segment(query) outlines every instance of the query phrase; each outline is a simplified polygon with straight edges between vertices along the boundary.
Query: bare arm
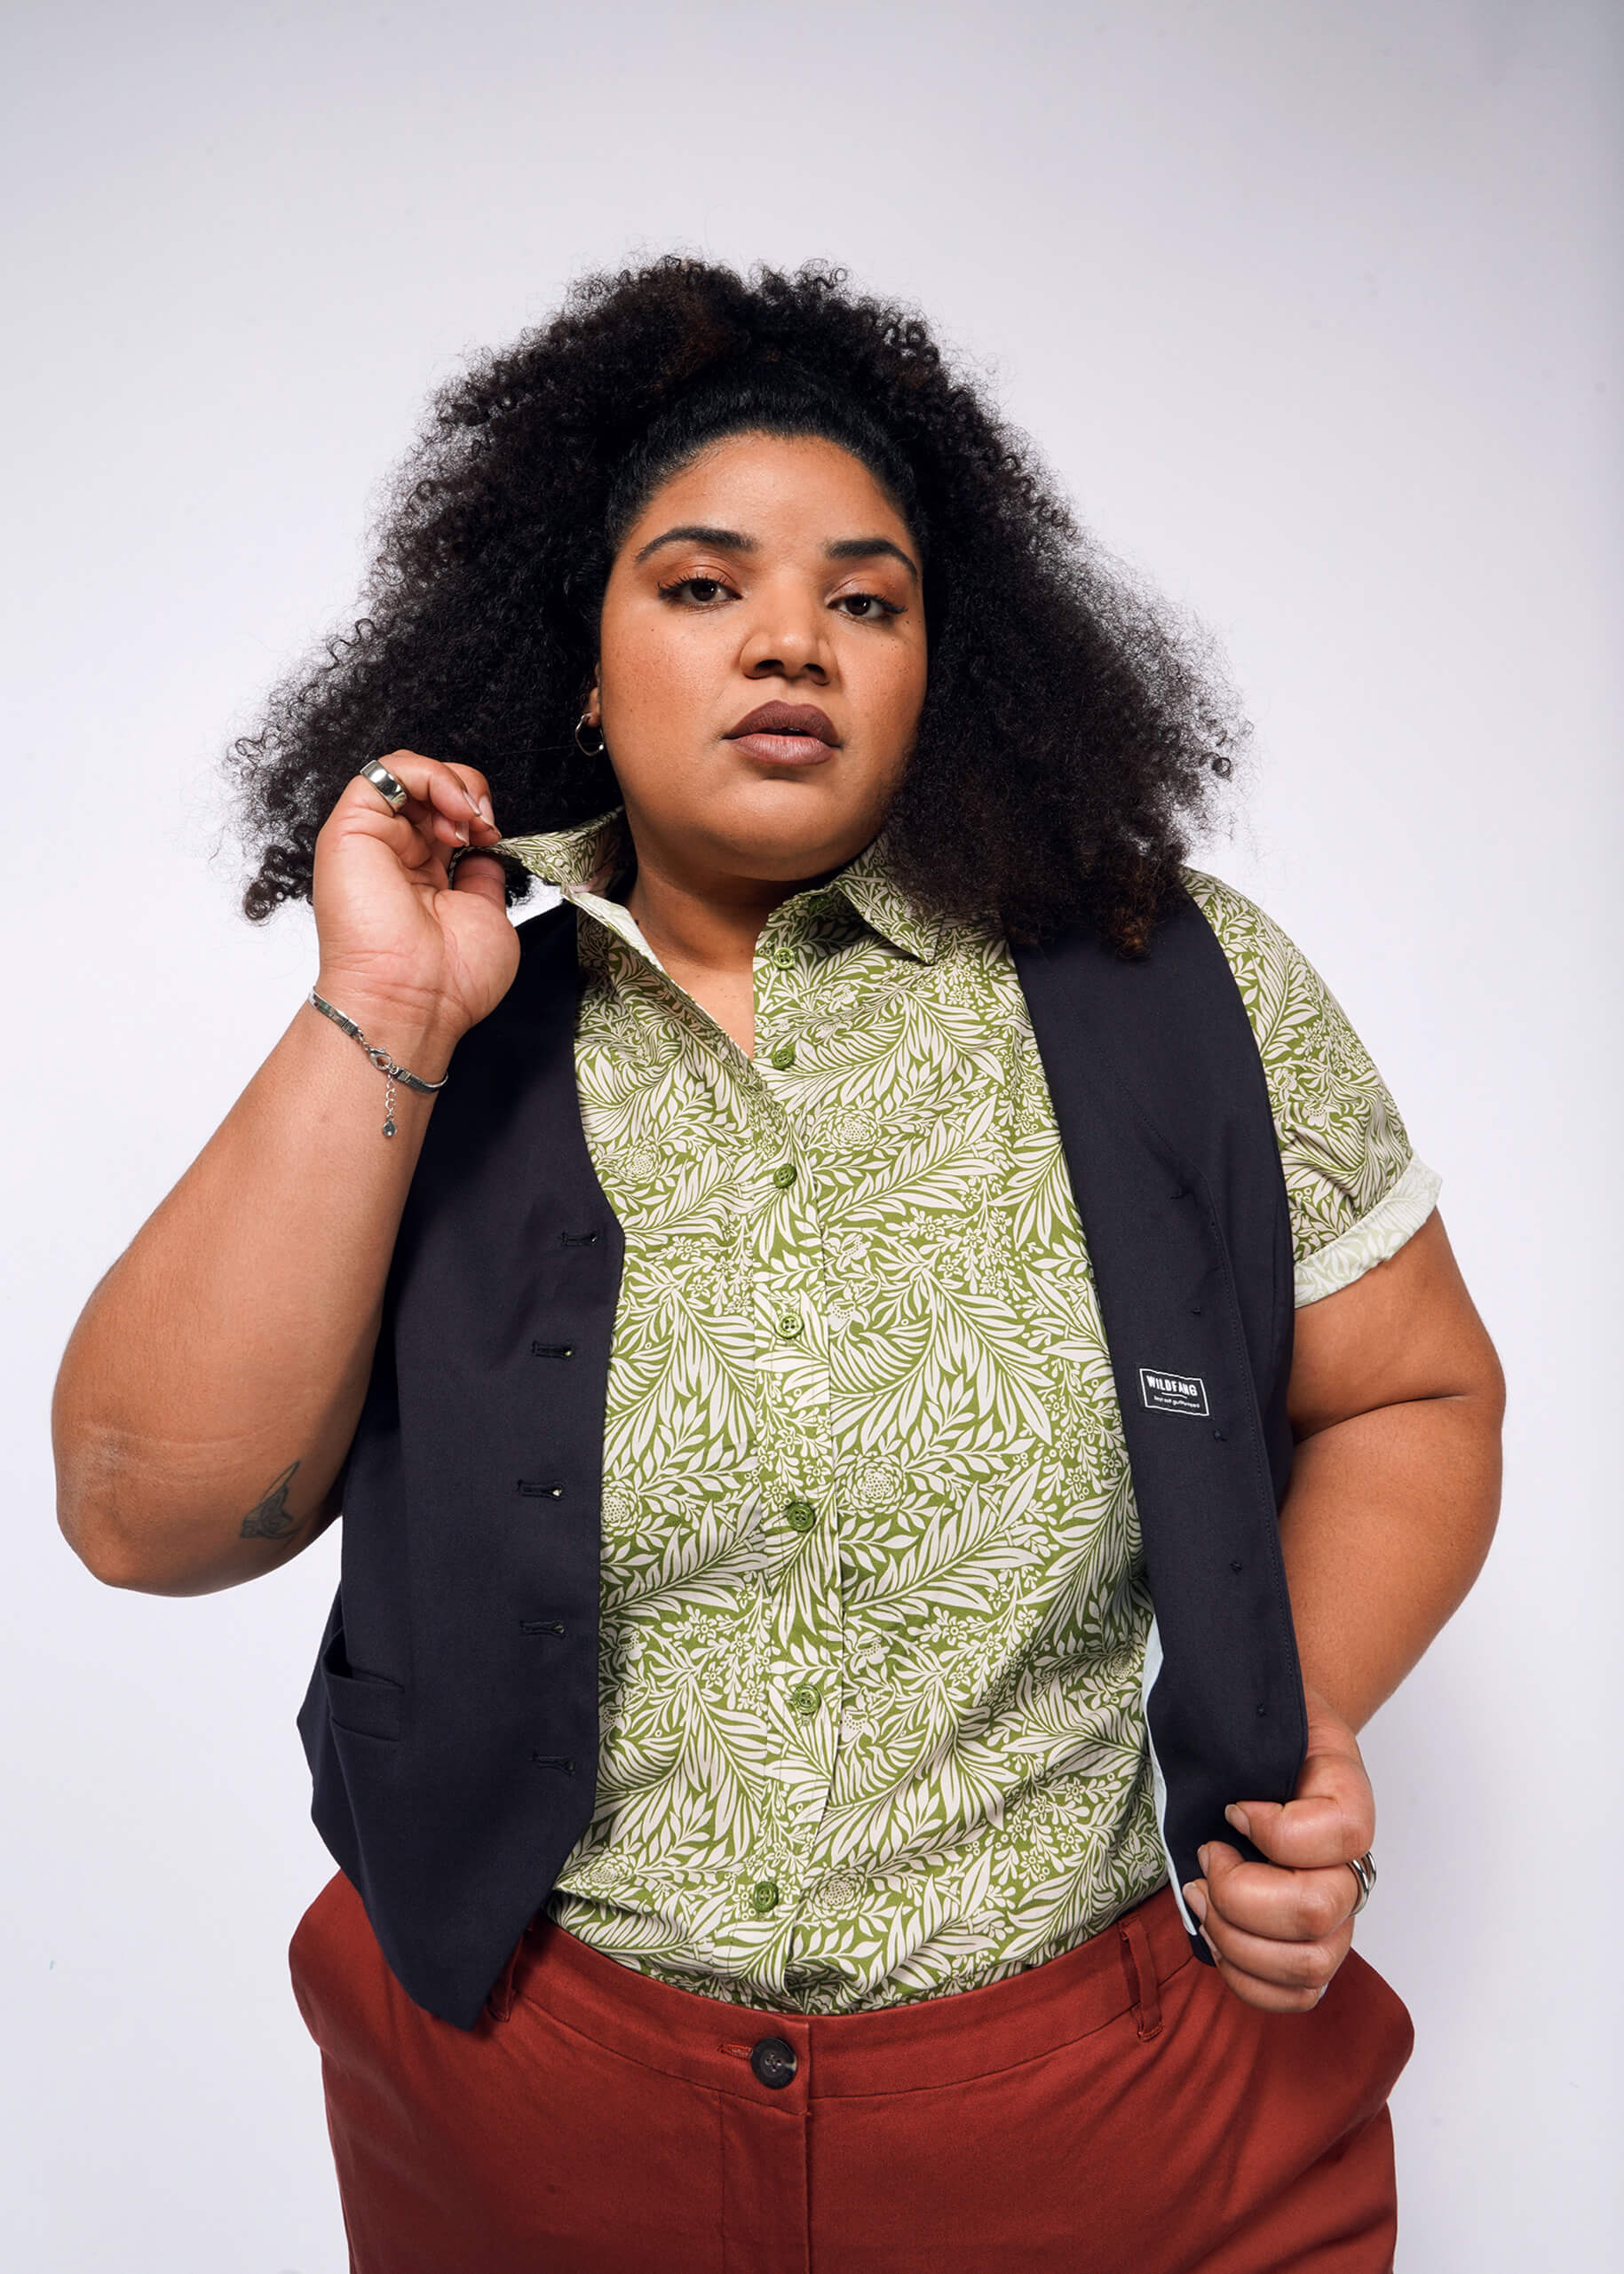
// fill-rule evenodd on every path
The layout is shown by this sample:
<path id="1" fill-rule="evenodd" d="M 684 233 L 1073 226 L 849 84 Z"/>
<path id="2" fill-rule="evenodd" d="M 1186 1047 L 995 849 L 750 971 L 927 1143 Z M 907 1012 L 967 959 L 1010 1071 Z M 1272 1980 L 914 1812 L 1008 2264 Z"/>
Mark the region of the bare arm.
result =
<path id="1" fill-rule="evenodd" d="M 1354 1732 L 1410 1670 L 1470 1589 L 1488 1550 L 1498 1513 L 1503 1384 L 1496 1356 L 1463 1285 L 1441 1223 L 1435 1215 L 1395 1256 L 1341 1292 L 1299 1311 L 1288 1403 L 1298 1443 L 1279 1526 L 1310 1713 L 1310 1751 L 1295 1799 L 1285 1805 L 1240 1799 L 1229 1815 L 1269 1860 L 1246 1863 L 1228 1843 L 1214 1841 L 1201 1852 L 1205 1878 L 1184 1890 L 1231 1987 L 1250 2003 L 1282 2011 L 1315 2005 L 1351 1947 L 1356 1883 L 1344 1864 L 1371 1846 L 1375 1808 Z"/>
<path id="2" fill-rule="evenodd" d="M 385 1085 L 356 1043 L 312 1008 L 303 1007 L 216 1135 L 94 1291 L 71 1338 L 58 1381 L 52 1416 L 62 1531 L 89 1568 L 107 1583 L 176 1596 L 210 1591 L 261 1575 L 306 1546 L 337 1511 L 333 1489 L 364 1398 L 394 1239 L 433 1101 L 401 1087 L 394 1105 L 395 1137 L 382 1137 Z M 396 1061 L 429 1081 L 444 1074 L 459 1035 L 501 999 L 518 962 L 495 865 L 469 861 L 448 891 L 444 860 L 453 844 L 495 842 L 483 777 L 399 752 L 385 762 L 414 795 L 399 818 L 366 782 L 351 783 L 318 839 L 315 904 L 321 958 L 317 986 Z"/>
<path id="3" fill-rule="evenodd" d="M 1299 1311 L 1288 1404 L 1298 1442 L 1279 1525 L 1304 1679 L 1356 1731 L 1398 1686 L 1463 1598 L 1485 1559 L 1498 1517 L 1503 1383 L 1495 1353 L 1465 1288 L 1440 1219 L 1435 1214 L 1396 1256 L 1339 1293 Z"/>

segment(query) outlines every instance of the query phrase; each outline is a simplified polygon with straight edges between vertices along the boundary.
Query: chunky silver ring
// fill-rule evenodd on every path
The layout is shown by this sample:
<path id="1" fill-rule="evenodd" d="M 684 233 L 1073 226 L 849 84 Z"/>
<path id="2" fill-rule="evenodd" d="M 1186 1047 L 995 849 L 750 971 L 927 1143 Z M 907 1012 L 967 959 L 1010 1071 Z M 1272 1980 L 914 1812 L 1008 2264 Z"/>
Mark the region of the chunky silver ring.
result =
<path id="1" fill-rule="evenodd" d="M 1347 1866 L 1354 1873 L 1359 1891 L 1351 1916 L 1356 1917 L 1365 1907 L 1376 1883 L 1377 1874 L 1372 1853 L 1368 1850 L 1358 1859 L 1349 1859 Z"/>
<path id="2" fill-rule="evenodd" d="M 379 792 L 392 812 L 398 815 L 408 800 L 409 791 L 381 762 L 370 762 L 358 769 L 358 778 L 364 779 Z"/>

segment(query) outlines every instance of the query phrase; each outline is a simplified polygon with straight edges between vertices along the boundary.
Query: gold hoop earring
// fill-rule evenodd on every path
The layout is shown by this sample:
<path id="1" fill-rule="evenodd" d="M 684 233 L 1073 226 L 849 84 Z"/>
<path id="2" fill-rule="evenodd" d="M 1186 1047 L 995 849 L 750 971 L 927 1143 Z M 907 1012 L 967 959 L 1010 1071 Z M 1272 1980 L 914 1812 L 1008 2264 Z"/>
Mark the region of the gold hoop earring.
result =
<path id="1" fill-rule="evenodd" d="M 584 711 L 575 725 L 574 740 L 579 750 L 588 758 L 598 758 L 606 755 L 606 744 L 601 727 L 590 720 Z M 583 729 L 595 733 L 598 739 L 595 748 L 583 739 Z"/>

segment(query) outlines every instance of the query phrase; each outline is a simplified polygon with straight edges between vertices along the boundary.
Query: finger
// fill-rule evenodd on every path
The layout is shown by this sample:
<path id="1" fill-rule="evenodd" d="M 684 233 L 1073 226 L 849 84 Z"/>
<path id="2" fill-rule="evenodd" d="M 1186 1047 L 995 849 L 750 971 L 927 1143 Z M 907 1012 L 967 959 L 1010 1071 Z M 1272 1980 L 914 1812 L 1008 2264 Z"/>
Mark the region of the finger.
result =
<path id="1" fill-rule="evenodd" d="M 1200 1850 L 1207 1896 L 1213 1911 L 1240 1930 L 1271 1940 L 1311 1942 L 1333 1936 L 1351 1915 L 1357 1898 L 1357 1882 L 1345 1864 L 1321 1870 L 1294 1870 L 1266 1863 L 1244 1861 L 1227 1844 L 1215 1841 Z"/>
<path id="2" fill-rule="evenodd" d="M 1345 1958 L 1354 1938 L 1351 1919 L 1345 1920 L 1331 1933 L 1311 1940 L 1279 1940 L 1251 1933 L 1235 1925 L 1206 1900 L 1199 1882 L 1185 1890 L 1191 1910 L 1200 1915 L 1202 1936 L 1215 1957 L 1254 1979 L 1287 1989 L 1324 1990 Z"/>
<path id="3" fill-rule="evenodd" d="M 379 761 L 408 792 L 408 802 L 398 816 L 391 815 L 385 800 L 374 786 L 357 776 L 347 788 L 339 805 L 348 807 L 352 817 L 404 820 L 438 845 L 468 844 L 481 837 L 493 842 L 498 832 L 479 805 L 476 792 L 462 777 L 475 773 L 407 750 L 395 750 Z M 483 788 L 482 777 L 475 777 L 477 786 Z"/>
<path id="4" fill-rule="evenodd" d="M 501 861 L 476 852 L 465 856 L 458 864 L 452 889 L 474 892 L 506 910 L 506 878 Z"/>
<path id="5" fill-rule="evenodd" d="M 1314 1987 L 1292 1987 L 1249 1975 L 1222 1958 L 1216 1959 L 1218 1972 L 1229 1989 L 1244 2003 L 1267 2012 L 1281 2014 L 1303 2014 L 1311 2011 L 1324 1998 L 1327 1985 Z"/>
<path id="6" fill-rule="evenodd" d="M 1293 1798 L 1285 1803 L 1246 1800 L 1225 1810 L 1227 1821 L 1273 1862 L 1296 1868 L 1326 1867 L 1364 1853 L 1374 1842 L 1375 1825 L 1374 1796 L 1360 1755 L 1350 1739 L 1350 1749 L 1325 1744 L 1308 1755 Z"/>
<path id="7" fill-rule="evenodd" d="M 1229 1822 L 1273 1864 L 1294 1869 L 1327 1868 L 1363 1854 L 1374 1842 L 1374 1810 L 1367 1782 L 1338 1794 L 1302 1797 L 1284 1804 L 1246 1803 L 1225 1810 Z"/>
<path id="8" fill-rule="evenodd" d="M 487 827 L 494 831 L 496 828 L 488 780 L 479 770 L 458 762 L 448 762 L 450 771 L 457 776 L 476 809 Z"/>
<path id="9" fill-rule="evenodd" d="M 413 783 L 405 783 L 424 804 L 436 811 L 437 832 L 443 836 L 449 823 L 454 841 L 467 843 L 481 836 L 497 836 L 488 789 L 484 776 L 476 769 L 453 762 L 425 761 L 428 770 L 424 788 L 419 790 Z"/>

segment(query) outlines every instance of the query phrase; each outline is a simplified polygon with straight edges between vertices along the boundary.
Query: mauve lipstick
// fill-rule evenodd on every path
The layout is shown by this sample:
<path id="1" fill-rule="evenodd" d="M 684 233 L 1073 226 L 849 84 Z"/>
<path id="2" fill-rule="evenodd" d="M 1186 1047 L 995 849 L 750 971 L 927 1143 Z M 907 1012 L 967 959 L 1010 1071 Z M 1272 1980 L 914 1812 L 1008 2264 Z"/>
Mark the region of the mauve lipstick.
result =
<path id="1" fill-rule="evenodd" d="M 776 701 L 760 706 L 738 722 L 725 737 L 756 757 L 781 764 L 811 765 L 824 762 L 840 743 L 831 721 L 821 709 L 812 705 L 796 705 Z"/>

